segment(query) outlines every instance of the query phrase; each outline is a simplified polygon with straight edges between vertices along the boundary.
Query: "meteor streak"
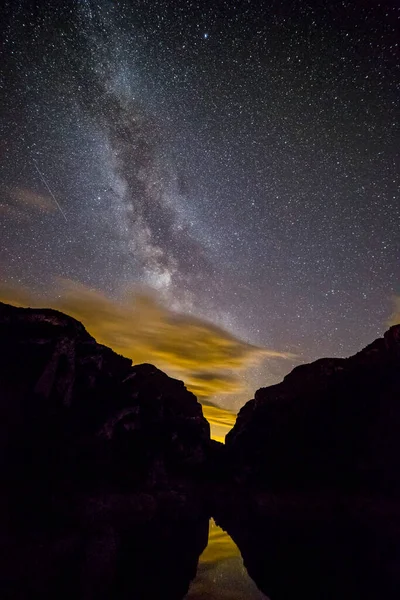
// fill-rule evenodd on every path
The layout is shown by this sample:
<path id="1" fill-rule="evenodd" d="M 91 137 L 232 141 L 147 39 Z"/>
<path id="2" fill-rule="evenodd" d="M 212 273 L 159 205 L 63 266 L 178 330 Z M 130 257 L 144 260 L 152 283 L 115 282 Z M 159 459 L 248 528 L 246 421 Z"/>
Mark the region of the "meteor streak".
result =
<path id="1" fill-rule="evenodd" d="M 68 222 L 66 216 L 48 184 L 43 174 L 39 169 L 38 167 L 35 159 L 33 159 L 36 171 L 37 171 L 43 183 L 46 187 L 48 191 L 53 199 L 56 205 L 64 218 L 66 222 Z"/>

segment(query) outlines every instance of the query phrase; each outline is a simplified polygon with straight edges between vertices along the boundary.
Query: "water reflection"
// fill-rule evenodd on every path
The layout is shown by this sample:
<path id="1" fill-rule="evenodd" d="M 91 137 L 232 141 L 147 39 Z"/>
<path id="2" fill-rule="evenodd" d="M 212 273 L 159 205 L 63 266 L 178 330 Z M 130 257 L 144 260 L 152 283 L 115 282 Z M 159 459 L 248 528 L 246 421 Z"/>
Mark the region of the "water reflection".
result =
<path id="1" fill-rule="evenodd" d="M 267 598 L 257 587 L 254 582 L 249 576 L 243 562 L 239 549 L 230 536 L 225 532 L 211 518 L 210 523 L 208 545 L 200 557 L 196 577 L 191 584 L 188 594 L 185 596 L 185 600 L 263 600 Z"/>
<path id="2" fill-rule="evenodd" d="M 60 513 L 61 500 L 57 501 L 55 510 L 7 524 L 1 528 L 0 543 L 0 600 L 43 600 L 47 599 L 70 600 L 183 600 L 196 573 L 199 557 L 207 545 L 209 524 L 209 519 L 195 503 L 187 503 L 183 496 L 168 494 L 155 496 L 144 494 L 118 494 L 73 498 L 63 508 L 69 512 Z"/>
<path id="3" fill-rule="evenodd" d="M 400 600 L 400 514 L 398 502 L 372 498 L 301 495 L 248 494 L 245 498 L 230 490 L 220 491 L 214 498 L 213 513 L 216 521 L 209 519 L 201 498 L 170 492 L 153 496 L 146 494 L 118 494 L 71 498 L 63 504 L 58 500 L 53 510 L 32 520 L 27 513 L 15 523 L 9 520 L 0 537 L 0 600 L 32 600 L 50 598 L 61 600 L 206 600 L 294 600 Z"/>
<path id="4" fill-rule="evenodd" d="M 333 493 L 326 495 L 259 495 L 242 502 L 233 497 L 230 501 L 226 499 L 215 517 L 228 532 L 238 546 L 249 574 L 259 588 L 273 600 L 293 600 L 299 598 L 310 600 L 398 600 L 400 596 L 400 515 L 398 501 L 372 497 L 341 496 Z M 249 595 L 244 596 L 227 595 L 227 598 L 253 598 Z"/>

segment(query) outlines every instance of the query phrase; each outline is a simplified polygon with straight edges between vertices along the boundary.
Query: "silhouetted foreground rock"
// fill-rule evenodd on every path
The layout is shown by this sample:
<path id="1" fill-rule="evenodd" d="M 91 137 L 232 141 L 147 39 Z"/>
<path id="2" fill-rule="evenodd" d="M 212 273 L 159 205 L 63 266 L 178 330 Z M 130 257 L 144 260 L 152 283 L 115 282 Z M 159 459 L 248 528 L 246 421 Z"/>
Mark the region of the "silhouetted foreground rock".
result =
<path id="1" fill-rule="evenodd" d="M 173 600 L 182 598 L 196 572 L 198 557 L 207 543 L 208 517 L 195 491 L 194 482 L 203 476 L 211 446 L 209 426 L 194 395 L 187 391 L 183 383 L 172 379 L 151 365 L 131 366 L 131 361 L 96 343 L 79 322 L 54 310 L 23 309 L 0 304 L 0 460 L 1 476 L 0 505 L 0 598 L 16 600 L 52 598 L 101 599 L 127 598 Z"/>
<path id="2" fill-rule="evenodd" d="M 207 542 L 209 512 L 225 528 L 239 546 L 251 577 L 272 600 L 299 598 L 335 600 L 341 599 L 394 600 L 400 597 L 400 518 L 396 493 L 400 488 L 400 325 L 356 355 L 347 359 L 324 359 L 297 368 L 280 384 L 263 389 L 240 412 L 237 423 L 227 438 L 226 446 L 211 440 L 209 426 L 195 397 L 180 383 L 150 365 L 131 366 L 131 361 L 96 343 L 79 322 L 57 311 L 15 308 L 0 303 L 0 597 L 6 600 L 59 599 L 96 600 L 181 600 L 196 572 L 198 559 Z M 278 490 L 276 494 L 265 493 L 265 488 Z"/>
<path id="3" fill-rule="evenodd" d="M 214 517 L 217 523 L 227 531 L 239 548 L 247 571 L 262 592 L 272 600 L 291 600 L 303 598 L 310 600 L 396 600 L 400 597 L 400 512 L 398 503 L 380 497 L 330 494 L 251 494 L 247 497 L 231 496 L 215 507 Z"/>
<path id="4" fill-rule="evenodd" d="M 355 355 L 346 359 L 322 359 L 296 368 L 279 384 L 258 390 L 254 398 L 241 409 L 235 425 L 226 437 L 226 449 L 230 459 L 233 477 L 236 481 L 261 487 L 294 489 L 314 487 L 337 487 L 356 490 L 366 488 L 385 493 L 400 490 L 400 325 L 389 329 L 383 338 L 377 340 Z"/>
<path id="5" fill-rule="evenodd" d="M 59 482 L 63 484 L 73 481 L 86 487 L 110 485 L 126 489 L 140 485 L 165 485 L 171 477 L 196 473 L 204 465 L 210 444 L 210 429 L 195 396 L 186 390 L 182 382 L 170 378 L 153 366 L 146 364 L 131 367 L 131 361 L 98 344 L 76 320 L 54 310 L 23 309 L 0 304 L 0 329 L 1 457 L 3 473 L 16 482 L 30 479 L 36 488 L 37 478 L 53 487 Z"/>
<path id="6" fill-rule="evenodd" d="M 36 515 L 34 522 L 13 525 L 1 523 L 0 550 L 0 597 L 4 600 L 42 600 L 46 599 L 79 600 L 181 600 L 188 591 L 191 580 L 195 577 L 199 556 L 206 546 L 208 538 L 208 516 L 199 513 L 199 507 L 184 496 L 176 498 L 171 494 L 165 495 L 154 493 L 150 496 L 129 493 L 122 495 L 99 495 L 70 498 L 69 515 L 60 512 L 60 499 L 55 498 L 51 515 Z"/>

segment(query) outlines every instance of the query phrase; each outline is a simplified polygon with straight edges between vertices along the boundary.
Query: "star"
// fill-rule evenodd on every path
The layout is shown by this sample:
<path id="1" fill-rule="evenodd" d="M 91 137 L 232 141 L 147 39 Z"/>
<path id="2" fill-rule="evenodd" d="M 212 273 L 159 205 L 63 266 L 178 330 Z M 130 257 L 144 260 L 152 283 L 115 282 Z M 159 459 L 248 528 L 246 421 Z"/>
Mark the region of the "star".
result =
<path id="1" fill-rule="evenodd" d="M 117 301 L 120 289 L 145 287 L 169 307 L 208 321 L 251 344 L 297 354 L 297 361 L 354 353 L 384 332 L 399 293 L 398 245 L 400 225 L 395 139 L 397 122 L 395 94 L 397 58 L 396 15 L 375 3 L 371 8 L 347 3 L 336 19 L 316 3 L 308 10 L 281 1 L 278 11 L 249 2 L 244 12 L 237 3 L 211 3 L 207 9 L 194 2 L 178 3 L 159 0 L 155 11 L 147 3 L 75 2 L 71 10 L 45 3 L 33 12 L 23 5 L 16 16 L 10 10 L 1 22 L 5 32 L 0 77 L 6 83 L 2 90 L 0 245 L 1 282 L 18 284 L 49 299 L 62 295 L 60 281 L 68 280 Z M 260 387 L 279 381 L 297 362 L 283 361 L 277 365 L 267 363 L 241 373 L 243 388 L 217 398 L 220 404 L 235 411 Z M 218 30 L 218 56 L 210 43 Z"/>

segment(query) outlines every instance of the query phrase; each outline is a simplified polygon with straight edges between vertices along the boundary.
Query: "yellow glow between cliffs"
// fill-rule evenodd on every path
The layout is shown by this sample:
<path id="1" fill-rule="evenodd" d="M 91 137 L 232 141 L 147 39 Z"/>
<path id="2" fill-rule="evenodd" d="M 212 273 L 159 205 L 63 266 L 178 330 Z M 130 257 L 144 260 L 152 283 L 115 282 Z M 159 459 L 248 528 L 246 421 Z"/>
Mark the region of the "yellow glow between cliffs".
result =
<path id="1" fill-rule="evenodd" d="M 192 316 L 171 311 L 158 301 L 152 293 L 145 293 L 132 290 L 119 300 L 107 297 L 100 292 L 70 281 L 60 280 L 56 290 L 41 298 L 22 288 L 0 289 L 0 300 L 19 306 L 50 307 L 64 312 L 81 321 L 98 342 L 131 359 L 136 364 L 147 362 L 155 365 L 169 375 L 183 380 L 189 390 L 195 394 L 200 402 L 217 395 L 238 392 L 242 386 L 241 376 L 245 369 L 268 357 L 279 358 L 289 358 L 288 354 L 257 347 L 240 340 L 216 325 Z M 212 437 L 222 442 L 235 421 L 235 415 L 227 410 L 205 404 L 202 411 L 211 424 Z"/>

